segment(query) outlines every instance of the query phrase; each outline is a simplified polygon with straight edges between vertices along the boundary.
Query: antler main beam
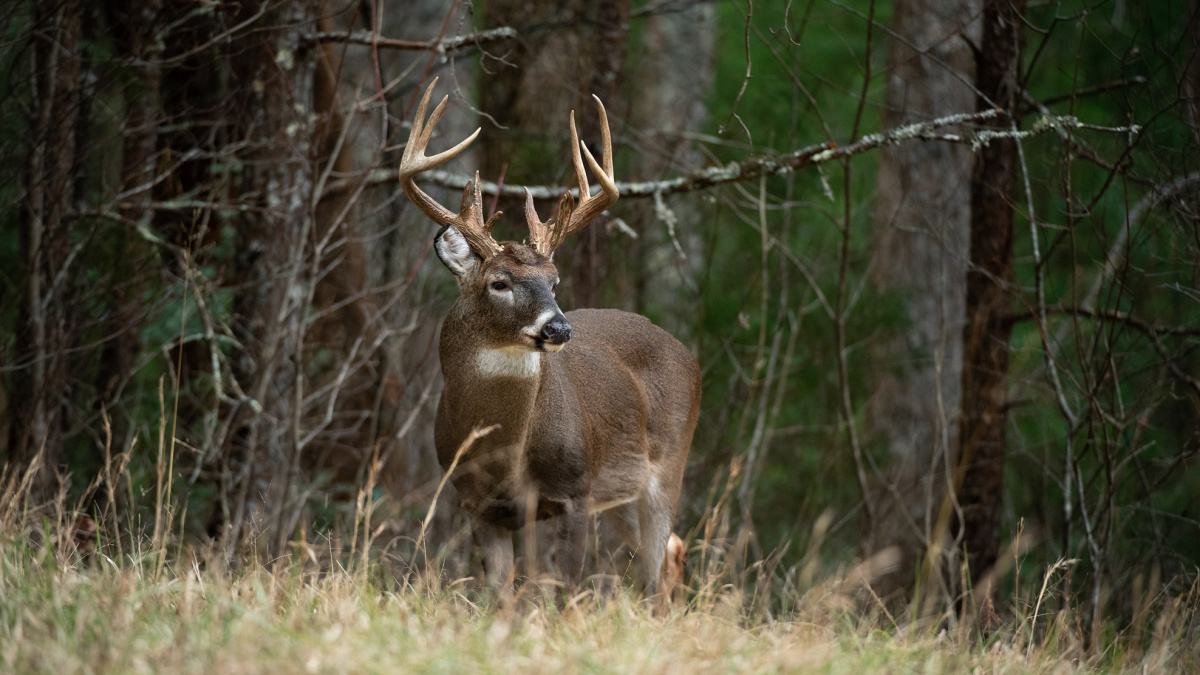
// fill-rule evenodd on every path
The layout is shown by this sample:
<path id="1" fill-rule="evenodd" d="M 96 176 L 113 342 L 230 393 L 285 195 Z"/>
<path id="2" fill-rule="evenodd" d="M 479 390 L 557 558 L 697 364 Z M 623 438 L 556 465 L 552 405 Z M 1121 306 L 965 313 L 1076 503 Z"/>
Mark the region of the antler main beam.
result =
<path id="1" fill-rule="evenodd" d="M 457 214 L 444 207 L 414 184 L 416 175 L 435 168 L 464 151 L 479 134 L 479 129 L 452 148 L 430 157 L 424 156 L 435 127 L 441 116 L 448 98 L 444 96 L 426 123 L 425 116 L 428 103 L 437 81 L 436 76 L 424 93 L 417 110 L 408 141 L 405 146 L 398 173 L 400 184 L 412 202 L 424 213 L 436 222 L 443 225 L 454 225 L 463 235 L 471 249 L 486 260 L 496 255 L 502 248 L 491 236 L 491 230 L 496 218 L 502 214 L 497 212 L 485 222 L 483 216 L 479 174 L 464 187 L 460 209 Z"/>
<path id="2" fill-rule="evenodd" d="M 530 244 L 540 253 L 549 257 L 568 235 L 578 231 L 618 200 L 620 193 L 615 183 L 610 132 L 605 109 L 599 98 L 593 95 L 597 105 L 601 124 L 603 168 L 596 161 L 586 146 L 579 141 L 572 110 L 570 117 L 573 159 L 579 188 L 580 199 L 577 209 L 570 193 L 566 191 L 560 199 L 557 217 L 544 222 L 538 218 L 531 193 L 525 189 L 526 201 L 525 214 L 530 233 Z M 590 188 L 583 164 L 584 156 L 602 189 L 595 195 L 590 195 Z"/>
<path id="3" fill-rule="evenodd" d="M 435 168 L 463 152 L 478 135 L 480 129 L 450 149 L 428 158 L 425 153 L 435 127 L 444 110 L 448 97 L 443 97 L 427 120 L 424 115 L 438 78 L 434 78 L 421 99 L 398 170 L 399 182 L 411 201 L 424 213 L 439 224 L 455 226 L 463 235 L 470 247 L 485 260 L 497 255 L 503 248 L 491 236 L 492 227 L 500 211 L 484 222 L 479 173 L 464 186 L 461 208 L 457 214 L 444 207 L 417 186 L 414 179 L 418 174 Z M 526 190 L 525 214 L 530 233 L 529 243 L 537 252 L 549 257 L 570 234 L 578 231 L 618 200 L 620 194 L 615 182 L 610 131 L 604 106 L 598 97 L 593 96 L 598 108 L 602 139 L 602 161 L 597 162 L 588 148 L 579 141 L 573 110 L 570 117 L 573 160 L 580 196 L 578 207 L 569 191 L 560 198 L 558 216 L 544 222 L 538 218 L 531 194 Z M 585 160 L 602 189 L 592 196 L 584 164 Z"/>

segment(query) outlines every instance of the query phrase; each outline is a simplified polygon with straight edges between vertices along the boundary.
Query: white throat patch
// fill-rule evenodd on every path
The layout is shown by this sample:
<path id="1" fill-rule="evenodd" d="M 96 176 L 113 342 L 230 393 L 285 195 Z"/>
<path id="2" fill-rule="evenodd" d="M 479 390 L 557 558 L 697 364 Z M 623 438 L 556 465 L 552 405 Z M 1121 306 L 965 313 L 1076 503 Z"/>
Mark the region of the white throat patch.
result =
<path id="1" fill-rule="evenodd" d="M 478 352 L 476 356 L 476 367 L 480 375 L 484 377 L 505 377 L 528 378 L 536 376 L 540 369 L 540 353 L 520 348 L 502 348 L 500 349 L 485 349 Z"/>

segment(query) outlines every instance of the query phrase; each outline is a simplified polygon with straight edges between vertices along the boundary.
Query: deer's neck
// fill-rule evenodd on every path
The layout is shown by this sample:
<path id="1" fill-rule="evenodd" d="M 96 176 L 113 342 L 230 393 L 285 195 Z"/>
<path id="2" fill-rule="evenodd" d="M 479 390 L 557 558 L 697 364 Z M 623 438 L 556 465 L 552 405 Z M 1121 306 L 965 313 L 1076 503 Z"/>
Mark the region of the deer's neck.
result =
<path id="1" fill-rule="evenodd" d="M 548 366 L 543 354 L 514 348 L 490 348 L 480 344 L 468 323 L 461 317 L 452 312 L 443 325 L 440 353 L 445 386 L 442 399 L 446 415 L 444 422 L 453 426 L 453 438 L 465 438 L 474 427 L 500 426 L 480 443 L 480 447 L 507 448 L 509 453 L 518 453 L 526 444 L 531 426 L 531 420 L 542 390 Z"/>
<path id="2" fill-rule="evenodd" d="M 540 380 L 541 370 L 541 353 L 515 348 L 502 348 L 498 349 L 480 348 L 475 352 L 473 360 L 474 376 L 482 379 L 505 378 L 512 378 L 520 380 Z"/>

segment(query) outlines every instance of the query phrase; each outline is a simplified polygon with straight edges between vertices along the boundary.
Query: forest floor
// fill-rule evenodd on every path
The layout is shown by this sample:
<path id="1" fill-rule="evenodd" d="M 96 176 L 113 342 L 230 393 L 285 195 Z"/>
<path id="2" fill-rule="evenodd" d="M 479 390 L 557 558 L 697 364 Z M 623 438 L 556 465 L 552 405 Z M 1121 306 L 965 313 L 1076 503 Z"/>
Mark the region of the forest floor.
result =
<path id="1" fill-rule="evenodd" d="M 125 565 L 93 552 L 86 560 L 62 547 L 31 545 L 27 530 L 21 538 L 0 535 L 0 671 L 11 673 L 345 673 L 378 672 L 612 673 L 805 672 L 840 673 L 982 673 L 1200 672 L 1200 643 L 1191 629 L 1196 612 L 1183 601 L 1169 602 L 1143 618 L 1144 630 L 1108 635 L 1101 649 L 1089 649 L 1078 636 L 1076 614 L 1032 609 L 986 636 L 941 628 L 896 624 L 884 611 L 870 613 L 835 583 L 816 583 L 789 612 L 757 610 L 753 598 L 727 585 L 689 594 L 690 602 L 660 617 L 623 591 L 603 598 L 585 593 L 564 609 L 536 591 L 500 607 L 464 582 L 448 583 L 426 578 L 405 584 L 374 563 L 361 572 L 336 566 L 319 574 L 302 574 L 285 565 L 219 572 L 220 564 L 170 562 L 193 558 L 187 551 L 150 548 L 124 557 Z"/>

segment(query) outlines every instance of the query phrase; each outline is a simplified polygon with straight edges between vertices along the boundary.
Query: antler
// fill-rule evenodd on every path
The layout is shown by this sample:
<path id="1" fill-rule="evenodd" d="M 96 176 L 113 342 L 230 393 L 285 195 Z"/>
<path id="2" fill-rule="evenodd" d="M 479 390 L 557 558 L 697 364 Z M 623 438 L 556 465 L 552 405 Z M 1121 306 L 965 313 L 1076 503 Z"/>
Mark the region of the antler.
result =
<path id="1" fill-rule="evenodd" d="M 525 214 L 530 233 L 530 244 L 540 253 L 549 257 L 567 236 L 583 228 L 594 218 L 616 202 L 620 194 L 615 184 L 610 133 L 605 109 L 599 98 L 593 95 L 598 107 L 601 125 L 603 150 L 602 154 L 603 170 L 586 147 L 579 142 L 572 110 L 570 118 L 573 158 L 580 191 L 580 200 L 577 210 L 569 191 L 560 198 L 558 216 L 544 222 L 540 221 L 535 210 L 532 196 L 526 188 Z M 601 186 L 601 191 L 595 195 L 591 195 L 580 152 L 581 147 L 586 160 Z"/>
<path id="2" fill-rule="evenodd" d="M 416 175 L 434 168 L 461 153 L 479 134 L 479 128 L 470 136 L 452 148 L 430 157 L 424 154 L 435 127 L 441 116 L 448 97 L 444 97 L 436 107 L 426 125 L 425 116 L 428 103 L 437 81 L 436 76 L 425 92 L 418 108 L 399 168 L 399 182 L 412 202 L 424 213 L 437 223 L 454 225 L 463 235 L 471 249 L 486 260 L 496 255 L 502 248 L 491 236 L 491 229 L 497 217 L 502 214 L 498 211 L 487 222 L 483 221 L 478 171 L 473 182 L 469 180 L 464 188 L 459 214 L 455 214 L 441 205 L 418 187 L 414 181 Z"/>

